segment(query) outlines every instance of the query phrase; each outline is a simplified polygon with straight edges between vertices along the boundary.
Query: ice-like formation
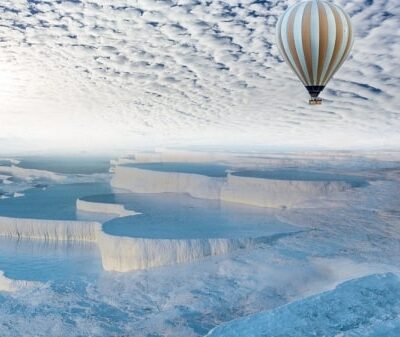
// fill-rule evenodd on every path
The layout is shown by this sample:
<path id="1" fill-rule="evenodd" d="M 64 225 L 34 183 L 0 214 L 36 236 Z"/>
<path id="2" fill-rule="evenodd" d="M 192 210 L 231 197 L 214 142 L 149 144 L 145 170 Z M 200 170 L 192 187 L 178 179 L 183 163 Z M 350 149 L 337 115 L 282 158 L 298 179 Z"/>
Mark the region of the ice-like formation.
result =
<path id="1" fill-rule="evenodd" d="M 83 221 L 46 220 L 44 219 L 25 219 L 4 217 L 0 217 L 0 236 L 12 237 L 24 239 L 55 240 L 70 241 L 97 241 L 99 230 L 100 232 L 101 227 L 100 223 L 95 222 Z"/>
<path id="2" fill-rule="evenodd" d="M 123 205 L 119 204 L 108 203 L 100 202 L 94 202 L 81 199 L 78 199 L 76 203 L 76 207 L 78 211 L 109 214 L 114 215 L 121 217 L 129 216 L 139 214 L 139 213 L 131 210 L 127 210 Z"/>
<path id="3" fill-rule="evenodd" d="M 127 237 L 112 236 L 101 232 L 99 239 L 99 243 L 102 259 L 103 267 L 105 270 L 123 272 L 134 270 L 167 265 L 178 263 L 190 262 L 207 256 L 220 255 L 225 254 L 233 250 L 241 248 L 250 247 L 255 241 L 251 239 L 194 239 L 180 240 L 158 239 L 131 238 Z"/>
<path id="4" fill-rule="evenodd" d="M 207 337 L 236 337 L 289 336 L 293 337 L 316 336 L 374 336 L 373 331 L 390 332 L 389 334 L 378 334 L 384 336 L 397 336 L 400 331 L 400 323 L 398 318 L 400 314 L 400 281 L 398 276 L 389 273 L 380 275 L 376 274 L 342 283 L 333 290 L 288 304 L 273 310 L 259 313 L 235 320 L 222 325 L 210 331 Z"/>
<path id="5" fill-rule="evenodd" d="M 233 202 L 262 207 L 292 207 L 299 203 L 318 197 L 326 196 L 332 193 L 345 190 L 351 187 L 349 183 L 338 181 L 298 181 L 265 179 L 237 176 L 230 174 L 225 178 L 211 177 L 194 174 L 154 171 L 124 166 L 117 166 L 111 182 L 113 187 L 127 190 L 138 193 L 162 193 L 166 192 L 177 193 L 187 193 L 193 197 Z"/>
<path id="6" fill-rule="evenodd" d="M 15 280 L 8 278 L 5 276 L 3 271 L 0 271 L 0 291 L 9 292 L 13 292 L 31 288 L 39 287 L 41 284 L 40 282 L 21 280 Z"/>

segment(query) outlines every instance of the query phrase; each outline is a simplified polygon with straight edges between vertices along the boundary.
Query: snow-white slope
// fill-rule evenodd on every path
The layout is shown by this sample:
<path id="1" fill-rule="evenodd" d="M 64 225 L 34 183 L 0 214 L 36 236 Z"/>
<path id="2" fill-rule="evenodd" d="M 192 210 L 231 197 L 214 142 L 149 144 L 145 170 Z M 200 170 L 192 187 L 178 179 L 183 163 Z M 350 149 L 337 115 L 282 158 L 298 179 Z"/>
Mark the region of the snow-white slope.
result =
<path id="1" fill-rule="evenodd" d="M 212 330 L 207 336 L 212 337 L 279 337 L 288 336 L 292 337 L 333 336 L 345 337 L 354 336 L 378 336 L 397 337 L 400 332 L 400 278 L 393 274 L 370 275 L 359 279 L 351 280 L 337 286 L 334 290 L 297 301 L 270 311 L 260 313 L 226 323 Z"/>

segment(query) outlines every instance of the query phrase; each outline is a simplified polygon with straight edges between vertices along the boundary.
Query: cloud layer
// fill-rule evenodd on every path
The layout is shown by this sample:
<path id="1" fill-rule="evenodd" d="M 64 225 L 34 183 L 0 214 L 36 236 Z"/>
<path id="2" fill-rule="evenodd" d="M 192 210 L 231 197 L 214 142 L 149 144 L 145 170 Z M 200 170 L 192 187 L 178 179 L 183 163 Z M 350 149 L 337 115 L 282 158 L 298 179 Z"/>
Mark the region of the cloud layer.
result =
<path id="1" fill-rule="evenodd" d="M 400 7 L 395 0 L 372 0 L 336 1 L 352 16 L 356 40 L 351 56 L 322 95 L 326 102 L 320 107 L 309 107 L 306 91 L 286 64 L 282 62 L 275 44 L 275 25 L 279 16 L 293 1 L 275 0 L 265 1 L 247 0 L 211 1 L 187 0 L 101 0 L 81 1 L 3 0 L 0 4 L 0 129 L 2 138 L 22 141 L 59 143 L 64 145 L 111 144 L 119 146 L 143 143 L 209 143 L 326 146 L 392 146 L 400 143 L 399 55 Z"/>

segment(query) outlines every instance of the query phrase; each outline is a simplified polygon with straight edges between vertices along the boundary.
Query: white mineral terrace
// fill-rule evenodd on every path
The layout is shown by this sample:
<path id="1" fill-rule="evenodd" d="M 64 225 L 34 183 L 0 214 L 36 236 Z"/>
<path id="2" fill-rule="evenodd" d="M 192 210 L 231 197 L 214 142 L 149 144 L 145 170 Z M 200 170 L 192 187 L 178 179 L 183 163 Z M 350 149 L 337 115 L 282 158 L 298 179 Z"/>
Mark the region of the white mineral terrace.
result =
<path id="1" fill-rule="evenodd" d="M 52 240 L 61 241 L 97 241 L 99 233 L 101 229 L 101 224 L 97 222 L 84 221 L 60 220 L 30 219 L 4 217 L 0 217 L 0 236 L 22 239 Z"/>
<path id="2" fill-rule="evenodd" d="M 123 189 L 137 193 L 187 193 L 194 197 L 208 199 L 219 199 L 221 189 L 224 179 L 194 174 L 167 172 L 161 172 L 149 170 L 145 170 L 132 167 L 117 166 L 111 182 L 112 187 Z"/>
<path id="3" fill-rule="evenodd" d="M 155 171 L 125 166 L 117 166 L 111 183 L 113 187 L 128 190 L 135 193 L 186 193 L 194 197 L 199 198 L 218 200 L 239 203 L 253 206 L 278 208 L 279 207 L 293 207 L 297 204 L 311 199 L 330 195 L 331 193 L 343 191 L 351 187 L 348 182 L 340 181 L 300 181 L 267 179 L 238 176 L 229 173 L 226 177 L 210 177 L 197 174 Z"/>
<path id="4" fill-rule="evenodd" d="M 67 241 L 91 241 L 97 243 L 101 254 L 102 263 L 105 270 L 122 272 L 153 267 L 193 261 L 208 256 L 224 254 L 236 249 L 251 247 L 257 242 L 258 237 L 212 238 L 148 238 L 111 235 L 103 231 L 101 222 L 92 221 L 76 221 L 29 219 L 6 217 L 0 217 L 0 236 L 11 237 L 21 239 Z M 350 188 L 352 184 L 342 181 L 297 181 L 273 179 L 263 179 L 255 177 L 238 176 L 230 173 L 225 176 L 216 177 L 197 174 L 155 171 L 123 166 L 116 166 L 112 182 L 113 187 L 139 193 L 162 193 L 166 192 L 185 193 L 197 198 L 226 201 L 262 207 L 293 207 L 302 202 L 313 198 L 317 198 Z M 115 217 L 123 217 L 135 215 L 140 213 L 126 209 L 122 204 L 91 201 L 78 199 L 76 203 L 76 211 L 110 214 Z"/>
<path id="5" fill-rule="evenodd" d="M 236 249 L 252 247 L 250 246 L 255 242 L 251 239 L 158 239 L 149 239 L 112 236 L 102 232 L 98 242 L 102 258 L 102 262 L 104 270 L 124 272 L 134 270 L 194 261 L 204 257 L 209 256 L 225 254 Z"/>
<path id="6" fill-rule="evenodd" d="M 108 271 L 124 272 L 134 270 L 193 261 L 208 256 L 224 254 L 236 249 L 247 248 L 254 244 L 255 240 L 249 238 L 237 239 L 181 239 L 177 240 L 169 239 L 149 239 L 114 236 L 103 232 L 101 223 L 88 221 L 69 221 L 13 218 L 7 217 L 0 217 L 0 236 L 22 239 L 64 241 L 89 241 L 96 242 L 100 250 L 103 268 Z M 89 209 L 93 211 L 104 212 L 112 211 L 115 215 L 115 209 L 124 209 L 122 205 L 88 202 L 76 202 L 79 209 L 82 205 L 85 212 Z"/>
<path id="7" fill-rule="evenodd" d="M 133 215 L 139 214 L 137 212 L 125 209 L 124 205 L 117 204 L 97 202 L 91 202 L 81 199 L 77 199 L 76 206 L 77 210 L 86 212 L 99 213 L 104 213 L 113 215 L 121 217 Z"/>

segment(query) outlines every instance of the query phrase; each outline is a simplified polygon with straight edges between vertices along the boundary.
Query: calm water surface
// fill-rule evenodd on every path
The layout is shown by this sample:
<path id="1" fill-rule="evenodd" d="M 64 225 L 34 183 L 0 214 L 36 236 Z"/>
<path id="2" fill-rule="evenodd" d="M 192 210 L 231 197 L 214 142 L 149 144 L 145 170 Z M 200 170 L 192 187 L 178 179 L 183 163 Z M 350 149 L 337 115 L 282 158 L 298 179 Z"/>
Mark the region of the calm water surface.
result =
<path id="1" fill-rule="evenodd" d="M 356 176 L 344 175 L 332 173 L 313 171 L 308 171 L 293 169 L 278 169 L 276 170 L 245 170 L 232 173 L 232 175 L 243 177 L 249 177 L 265 179 L 282 180 L 309 181 L 321 181 L 332 182 L 337 181 L 350 183 L 354 187 L 359 187 L 363 186 L 367 184 L 367 180 L 364 178 Z"/>
<path id="2" fill-rule="evenodd" d="M 127 236 L 163 239 L 235 238 L 246 237 L 255 237 L 299 230 L 298 228 L 279 221 L 265 209 L 209 200 L 198 199 L 182 194 L 164 193 L 166 194 L 113 194 L 88 197 L 84 200 L 99 202 L 107 202 L 123 204 L 127 208 L 143 214 L 113 219 L 107 222 L 103 226 L 104 231 L 110 234 Z"/>
<path id="3" fill-rule="evenodd" d="M 33 188 L 23 192 L 24 196 L 17 198 L 0 199 L 0 216 L 16 217 L 21 218 L 27 218 L 61 220 L 77 220 L 76 207 L 76 200 L 81 197 L 90 194 L 110 193 L 111 189 L 108 183 L 76 183 L 74 184 L 65 184 L 51 185 L 45 188 L 41 187 Z"/>
<path id="4" fill-rule="evenodd" d="M 137 164 L 127 164 L 123 166 L 132 167 L 148 170 L 164 172 L 173 172 L 204 175 L 211 177 L 224 177 L 227 175 L 227 171 L 229 167 L 224 165 L 200 163 L 141 163 Z"/>

